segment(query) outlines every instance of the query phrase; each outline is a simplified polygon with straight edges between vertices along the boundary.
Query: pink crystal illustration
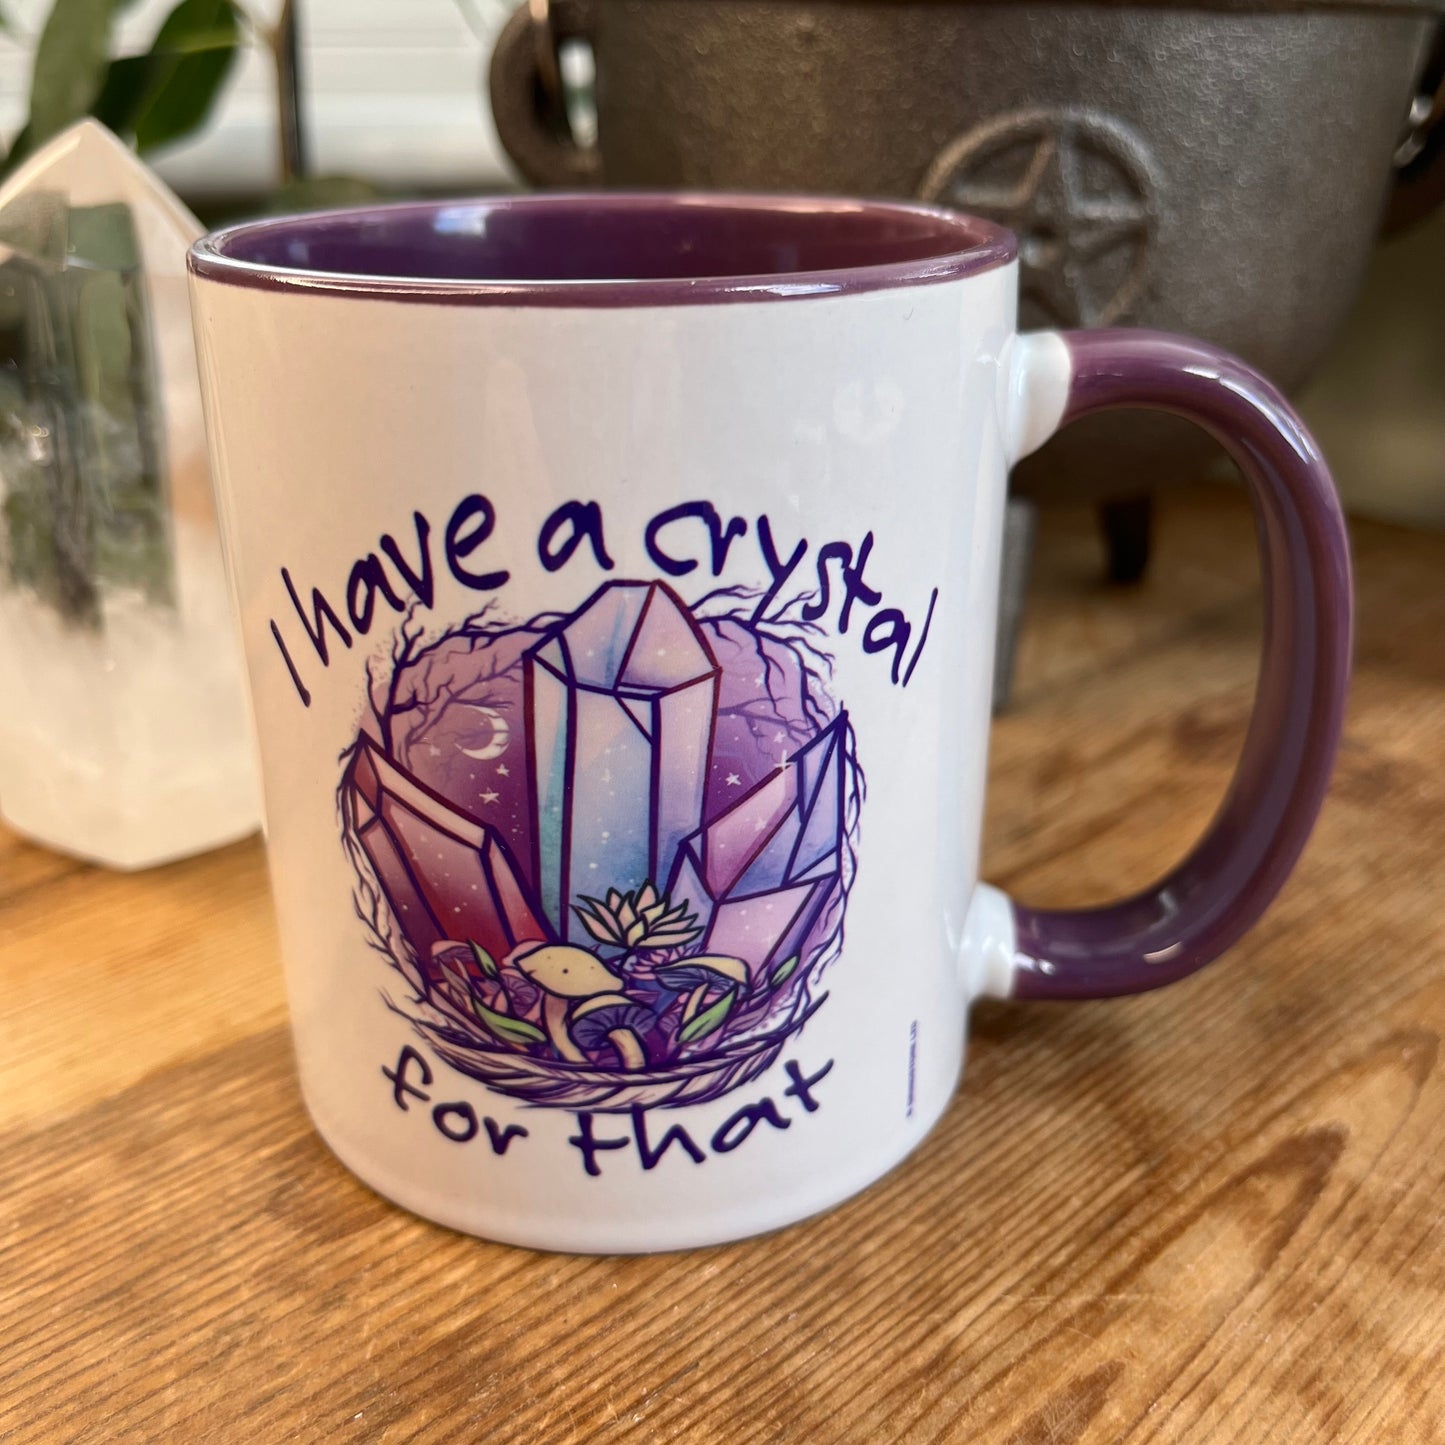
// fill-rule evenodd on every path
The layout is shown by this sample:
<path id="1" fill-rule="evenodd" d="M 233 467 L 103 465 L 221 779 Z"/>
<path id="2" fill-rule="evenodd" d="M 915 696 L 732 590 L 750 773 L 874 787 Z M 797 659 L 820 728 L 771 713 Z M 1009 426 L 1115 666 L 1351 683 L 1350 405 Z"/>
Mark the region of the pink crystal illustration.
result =
<path id="1" fill-rule="evenodd" d="M 491 828 L 464 814 L 388 761 L 370 738 L 361 737 L 354 748 L 342 787 L 347 827 L 360 844 L 404 932 L 422 958 L 431 960 L 438 943 L 461 938 L 476 942 L 494 958 L 504 957 L 526 942 L 541 944 L 552 935 L 533 910 L 506 846 Z"/>
<path id="2" fill-rule="evenodd" d="M 700 943 L 706 953 L 741 957 L 749 963 L 750 978 L 764 977 L 800 948 L 818 914 L 838 882 L 844 809 L 844 742 L 847 715 L 840 715 L 822 733 L 715 819 L 687 839 L 679 854 L 669 889 L 670 895 L 696 900 L 709 919 Z"/>
<path id="3" fill-rule="evenodd" d="M 338 798 L 344 846 L 357 872 L 356 909 L 373 945 L 411 986 L 410 1000 L 392 1003 L 449 1063 L 501 1092 L 539 1105 L 597 1110 L 679 1106 L 718 1097 L 764 1071 L 824 1000 L 820 982 L 841 949 L 864 787 L 848 715 L 831 693 L 831 662 L 795 603 L 758 622 L 753 593 L 723 589 L 690 606 L 660 581 L 610 581 L 574 611 L 511 624 L 486 611 L 430 642 L 411 619 L 370 674 L 366 720 L 345 755 Z"/>

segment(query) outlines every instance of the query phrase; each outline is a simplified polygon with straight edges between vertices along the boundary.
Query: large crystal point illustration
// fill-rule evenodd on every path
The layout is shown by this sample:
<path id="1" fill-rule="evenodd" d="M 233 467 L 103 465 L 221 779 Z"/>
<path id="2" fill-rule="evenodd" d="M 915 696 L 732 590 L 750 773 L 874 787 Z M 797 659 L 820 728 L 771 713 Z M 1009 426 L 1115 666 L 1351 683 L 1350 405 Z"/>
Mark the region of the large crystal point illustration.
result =
<path id="1" fill-rule="evenodd" d="M 534 872 L 542 908 L 563 939 L 586 938 L 570 907 L 580 896 L 666 877 L 681 844 L 701 823 L 719 669 L 699 628 L 677 596 L 662 583 L 610 582 L 528 651 L 525 672 L 529 716 L 529 769 L 535 813 Z"/>
<path id="2" fill-rule="evenodd" d="M 764 976 L 801 947 L 839 877 L 845 825 L 845 779 L 846 713 L 841 714 L 809 743 L 733 805 L 685 841 L 669 883 L 670 897 L 687 903 L 709 922 L 701 946 L 703 951 L 747 960 L 754 978 Z"/>
<path id="3" fill-rule="evenodd" d="M 84 120 L 33 155 L 0 188 L 0 699 L 0 807 L 9 823 L 38 840 L 115 866 L 140 867 L 220 844 L 253 830 L 260 818 L 241 672 L 212 507 L 185 270 L 186 251 L 202 227 L 103 126 Z"/>
<path id="4" fill-rule="evenodd" d="M 506 846 L 493 829 L 462 812 L 394 765 L 364 733 L 358 740 L 343 781 L 342 797 L 348 829 L 364 849 L 399 927 L 424 967 L 429 964 L 434 946 L 443 940 L 474 941 L 499 961 L 523 941 L 547 942 L 553 935 L 531 906 Z"/>

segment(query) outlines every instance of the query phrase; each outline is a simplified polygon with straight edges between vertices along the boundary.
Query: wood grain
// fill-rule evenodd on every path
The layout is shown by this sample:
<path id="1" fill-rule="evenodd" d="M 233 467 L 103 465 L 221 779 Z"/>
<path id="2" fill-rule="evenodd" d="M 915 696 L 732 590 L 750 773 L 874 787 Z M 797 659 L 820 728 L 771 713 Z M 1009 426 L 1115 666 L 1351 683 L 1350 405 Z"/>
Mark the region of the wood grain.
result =
<path id="1" fill-rule="evenodd" d="M 1440 912 L 1445 813 L 1445 539 L 1359 525 L 1359 666 L 1338 781 L 1307 859 L 1266 922 L 1215 969 L 1162 993 L 1104 1004 L 979 1008 L 967 1076 L 954 1107 L 922 1149 L 890 1178 L 830 1215 L 770 1237 L 712 1251 L 645 1259 L 573 1259 L 490 1246 L 420 1222 L 385 1204 L 346 1174 L 310 1131 L 295 1090 L 261 856 L 255 842 L 137 878 L 105 875 L 0 836 L 0 1437 L 9 1442 L 861 1442 L 1445 1442 L 1445 931 Z M 1135 592 L 1104 589 L 1086 514 L 1046 513 L 1014 711 L 996 727 L 986 848 L 990 874 L 1036 902 L 1077 902 L 1144 882 L 1184 849 L 1221 795 L 1248 713 L 1258 627 L 1251 521 L 1240 497 L 1223 490 L 1169 494 L 1152 578 Z"/>

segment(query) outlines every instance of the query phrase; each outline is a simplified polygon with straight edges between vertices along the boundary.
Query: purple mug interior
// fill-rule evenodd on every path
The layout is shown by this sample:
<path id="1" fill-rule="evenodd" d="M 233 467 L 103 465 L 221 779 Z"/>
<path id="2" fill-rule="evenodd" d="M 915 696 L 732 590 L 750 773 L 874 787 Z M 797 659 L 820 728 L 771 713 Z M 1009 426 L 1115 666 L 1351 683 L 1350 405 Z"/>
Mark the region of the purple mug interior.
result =
<path id="1" fill-rule="evenodd" d="M 995 224 L 935 207 L 898 203 L 779 196 L 574 194 L 380 206 L 244 223 L 206 236 L 192 250 L 190 266 L 199 277 L 273 289 L 307 289 L 473 301 L 525 297 L 531 304 L 671 304 L 676 302 L 834 294 L 955 279 L 1008 263 L 1016 253 L 1012 235 Z"/>

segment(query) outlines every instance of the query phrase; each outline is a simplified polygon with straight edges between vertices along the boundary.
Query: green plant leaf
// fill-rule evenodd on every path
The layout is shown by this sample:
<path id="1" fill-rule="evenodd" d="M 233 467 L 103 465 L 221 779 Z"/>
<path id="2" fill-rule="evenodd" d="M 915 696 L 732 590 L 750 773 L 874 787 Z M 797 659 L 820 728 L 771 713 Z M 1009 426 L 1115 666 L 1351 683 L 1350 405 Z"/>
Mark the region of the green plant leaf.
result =
<path id="1" fill-rule="evenodd" d="M 119 58 L 111 62 L 100 91 L 91 108 L 91 114 L 115 134 L 127 139 L 133 137 L 137 117 L 145 102 L 156 73 L 158 60 L 153 53 Z"/>
<path id="2" fill-rule="evenodd" d="M 160 27 L 146 59 L 149 63 L 131 125 L 138 149 L 143 153 L 179 140 L 203 124 L 223 86 L 236 56 L 242 34 L 233 0 L 180 0 Z"/>
<path id="3" fill-rule="evenodd" d="M 543 1032 L 529 1021 L 498 1013 L 474 998 L 471 1003 L 479 1020 L 488 1031 L 503 1042 L 523 1044 L 546 1043 L 546 1038 Z"/>
<path id="4" fill-rule="evenodd" d="M 699 1013 L 682 1028 L 679 1034 L 679 1041 L 683 1043 L 692 1043 L 709 1036 L 718 1030 L 731 1012 L 737 995 L 735 990 L 729 992 L 707 1009 Z"/>
<path id="5" fill-rule="evenodd" d="M 28 155 L 31 149 L 31 131 L 28 123 L 17 132 L 0 168 L 0 176 L 6 175 L 23 159 Z"/>
<path id="6" fill-rule="evenodd" d="M 789 978 L 796 970 L 800 962 L 800 955 L 794 954 L 777 966 L 770 975 L 769 982 L 770 987 L 777 988 Z"/>
<path id="7" fill-rule="evenodd" d="M 100 92 L 107 71 L 110 24 L 114 6 L 113 0 L 55 0 L 38 40 L 33 58 L 27 147 L 34 150 L 86 114 Z M 11 161 L 19 158 L 12 146 Z"/>
<path id="8" fill-rule="evenodd" d="M 486 977 L 496 980 L 499 976 L 499 969 L 497 963 L 489 952 L 474 940 L 468 940 L 468 946 L 478 967 Z"/>

